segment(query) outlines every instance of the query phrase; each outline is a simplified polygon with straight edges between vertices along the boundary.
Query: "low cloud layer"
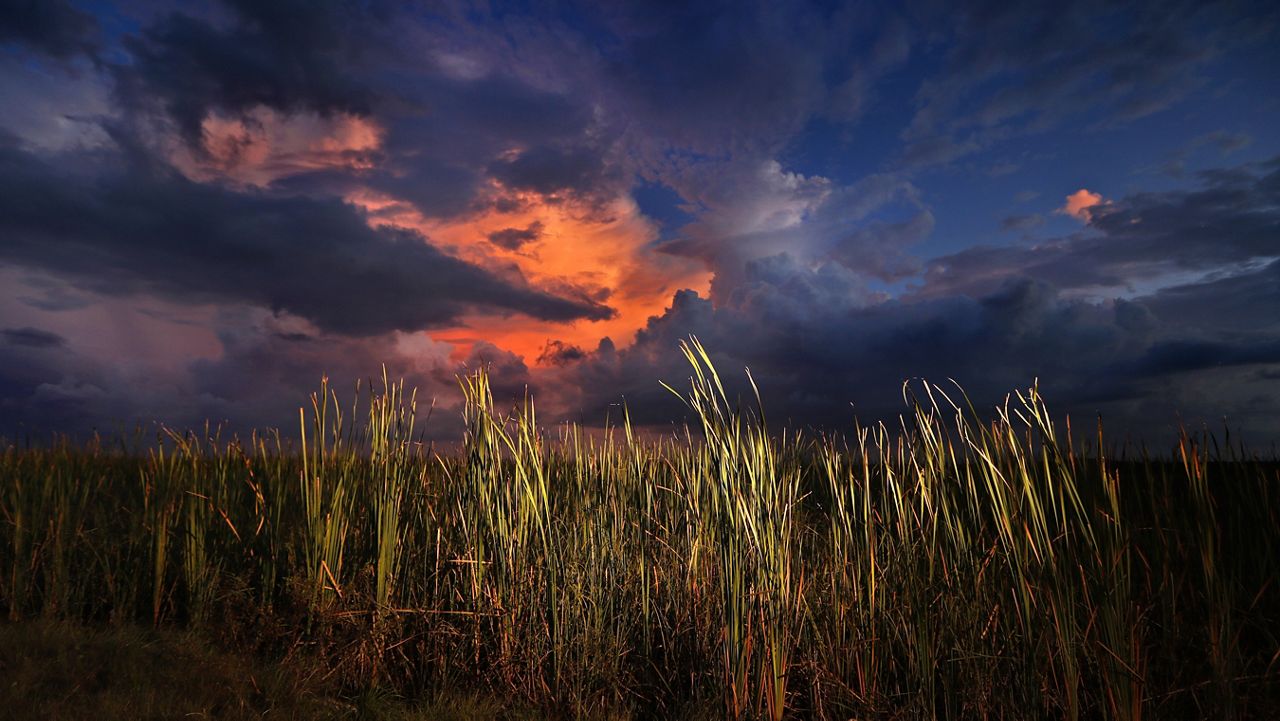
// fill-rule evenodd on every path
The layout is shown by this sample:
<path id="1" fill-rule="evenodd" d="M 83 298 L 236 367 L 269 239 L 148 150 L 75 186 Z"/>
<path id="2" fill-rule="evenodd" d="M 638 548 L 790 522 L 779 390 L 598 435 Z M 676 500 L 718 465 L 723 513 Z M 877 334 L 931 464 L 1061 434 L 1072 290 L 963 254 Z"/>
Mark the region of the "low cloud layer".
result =
<path id="1" fill-rule="evenodd" d="M 502 277 L 439 252 L 417 232 L 386 226 L 372 228 L 362 212 L 341 200 L 236 192 L 187 180 L 170 169 L 131 162 L 127 156 L 113 155 L 84 159 L 74 174 L 59 171 L 58 158 L 48 162 L 11 145 L 0 149 L 0 260 L 55 272 L 79 287 L 101 294 L 154 294 L 196 302 L 217 301 L 248 302 L 308 319 L 322 329 L 354 335 L 428 329 L 454 321 L 461 313 L 477 307 L 553 320 L 609 317 L 609 308 L 587 300 L 560 297 L 531 288 L 518 277 Z M 84 173 L 86 166 L 102 169 Z"/>
<path id="2" fill-rule="evenodd" d="M 678 294 L 666 315 L 652 319 L 635 344 L 627 349 L 601 348 L 569 368 L 567 386 L 583 390 L 576 402 L 587 418 L 603 418 L 623 396 L 638 422 L 664 424 L 672 419 L 672 401 L 649 380 L 658 377 L 680 388 L 689 371 L 673 348 L 689 334 L 696 334 L 743 393 L 739 369 L 748 367 L 761 386 L 772 418 L 791 427 L 851 428 L 855 416 L 865 423 L 894 418 L 902 409 L 900 386 L 904 379 L 923 378 L 946 385 L 954 378 L 980 408 L 991 408 L 1013 390 L 1037 382 L 1056 409 L 1090 425 L 1099 414 L 1112 432 L 1155 441 L 1170 436 L 1179 421 L 1216 424 L 1223 418 L 1256 440 L 1280 433 L 1273 411 L 1274 368 L 1280 363 L 1280 331 L 1270 311 L 1280 299 L 1280 260 L 1263 268 L 1228 279 L 1172 287 L 1139 300 L 1074 300 L 1046 283 L 1011 278 L 989 293 L 890 301 L 851 309 L 847 300 L 857 289 L 843 288 L 821 270 L 794 269 L 789 274 L 750 273 L 748 282 L 730 303 L 716 305 L 691 293 Z M 1245 313 L 1224 325 L 1218 315 L 1233 311 Z"/>

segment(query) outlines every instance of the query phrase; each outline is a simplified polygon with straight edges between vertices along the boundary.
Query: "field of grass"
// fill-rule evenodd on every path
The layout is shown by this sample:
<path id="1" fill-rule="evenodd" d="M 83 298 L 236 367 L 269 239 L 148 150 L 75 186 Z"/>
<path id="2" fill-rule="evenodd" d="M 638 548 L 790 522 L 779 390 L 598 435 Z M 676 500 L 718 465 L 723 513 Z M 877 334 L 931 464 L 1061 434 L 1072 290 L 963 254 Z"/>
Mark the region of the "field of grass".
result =
<path id="1" fill-rule="evenodd" d="M 482 698 L 556 718 L 1107 718 L 1276 718 L 1280 709 L 1280 464 L 1205 434 L 1183 434 L 1163 456 L 1109 449 L 1101 431 L 1084 446 L 1056 426 L 1035 388 L 1014 394 L 1004 407 L 976 413 L 954 387 L 907 385 L 902 423 L 850 429 L 847 437 L 805 435 L 767 427 L 764 408 L 732 399 L 696 340 L 686 348 L 693 378 L 679 393 L 697 421 L 682 437 L 642 438 L 625 423 L 600 435 L 539 425 L 532 402 L 496 405 L 483 371 L 463 378 L 465 438 L 458 453 L 436 454 L 414 434 L 414 397 L 387 379 L 360 403 L 322 387 L 301 415 L 301 444 L 285 443 L 277 433 L 229 440 L 214 433 L 170 433 L 145 454 L 99 444 L 4 448 L 0 466 L 0 642 L 16 647 L 57 628 L 108 640 L 144 626 L 188 639 L 171 647 L 175 664 L 195 638 L 270 668 L 307 667 L 308 690 L 261 691 L 262 678 L 227 680 L 232 699 L 208 702 L 224 709 L 278 709 L 271 717 L 324 717 L 314 698 Z M 0 660 L 51 699 L 75 696 L 66 662 L 42 676 L 34 657 L 0 647 Z M 211 678 L 233 677 L 213 655 Z M 143 662 L 163 679 L 170 664 Z M 150 710 L 170 703 L 156 690 Z"/>

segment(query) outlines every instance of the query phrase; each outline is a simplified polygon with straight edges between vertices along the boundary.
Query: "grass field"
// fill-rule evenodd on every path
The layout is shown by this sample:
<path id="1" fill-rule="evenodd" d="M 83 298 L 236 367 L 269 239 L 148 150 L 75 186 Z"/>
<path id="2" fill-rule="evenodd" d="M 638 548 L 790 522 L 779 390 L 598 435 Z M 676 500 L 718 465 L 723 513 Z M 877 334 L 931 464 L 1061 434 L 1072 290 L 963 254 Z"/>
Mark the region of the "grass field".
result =
<path id="1" fill-rule="evenodd" d="M 168 433 L 147 453 L 121 451 L 106 443 L 4 448 L 0 471 L 0 653 L 8 695 L 32 699 L 31 711 L 85 702 L 85 687 L 141 689 L 119 703 L 146 709 L 118 717 L 181 717 L 188 712 L 224 718 L 355 717 L 373 700 L 408 718 L 447 718 L 442 692 L 481 718 L 525 708 L 550 718 L 1276 718 L 1280 711 L 1280 464 L 1205 434 L 1184 434 L 1162 455 L 1110 449 L 1101 430 L 1088 445 L 1056 426 L 1035 388 L 1016 393 L 999 410 L 975 412 L 954 387 L 908 385 L 902 423 L 850 429 L 846 437 L 798 434 L 766 426 L 764 408 L 731 399 L 697 341 L 686 347 L 693 382 L 678 390 L 697 420 L 682 437 L 640 437 L 625 423 L 600 435 L 539 425 L 532 402 L 497 405 L 483 371 L 463 378 L 465 438 L 458 453 L 435 454 L 415 436 L 413 395 L 387 379 L 361 402 L 322 387 L 301 414 L 299 444 L 269 433 L 231 440 L 212 433 Z M 99 678 L 57 649 L 87 647 L 106 657 L 111 643 L 121 647 L 123 681 Z M 201 685 L 175 671 L 188 657 L 228 694 L 215 698 L 175 691 Z"/>

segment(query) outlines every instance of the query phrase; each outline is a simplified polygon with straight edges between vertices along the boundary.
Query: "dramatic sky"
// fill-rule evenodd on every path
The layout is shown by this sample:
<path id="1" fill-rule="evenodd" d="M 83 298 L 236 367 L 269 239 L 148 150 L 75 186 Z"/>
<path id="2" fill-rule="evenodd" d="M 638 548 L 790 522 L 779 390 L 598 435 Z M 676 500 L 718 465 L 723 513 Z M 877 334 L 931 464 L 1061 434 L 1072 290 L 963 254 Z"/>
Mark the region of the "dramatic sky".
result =
<path id="1" fill-rule="evenodd" d="M 505 397 L 532 389 L 546 419 L 600 423 L 625 398 L 635 421 L 663 428 L 682 414 L 658 379 L 679 385 L 688 374 L 676 344 L 695 333 L 729 376 L 751 368 L 775 422 L 837 428 L 899 412 L 905 378 L 956 379 L 985 407 L 1037 378 L 1054 409 L 1159 440 L 1179 421 L 1229 425 L 1265 442 L 1280 439 L 1280 7 L 1273 2 L 858 3 L 743 2 L 425 3 L 235 0 L 0 0 L 0 435 L 226 419 L 235 427 L 294 424 L 298 407 L 326 373 L 341 389 L 386 367 L 438 401 L 432 431 L 447 435 L 456 423 L 456 372 L 488 363 Z"/>

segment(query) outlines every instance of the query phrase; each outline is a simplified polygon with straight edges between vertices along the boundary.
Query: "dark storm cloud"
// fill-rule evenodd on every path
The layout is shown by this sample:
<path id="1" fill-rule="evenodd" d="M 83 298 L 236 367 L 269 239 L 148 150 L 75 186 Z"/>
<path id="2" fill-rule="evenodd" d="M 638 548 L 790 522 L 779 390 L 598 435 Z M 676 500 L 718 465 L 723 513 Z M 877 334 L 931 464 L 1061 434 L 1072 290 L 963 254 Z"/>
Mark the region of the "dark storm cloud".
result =
<path id="1" fill-rule="evenodd" d="M 346 405 L 353 398 L 358 381 L 366 399 L 371 381 L 384 367 L 390 380 L 405 379 L 408 385 L 422 390 L 424 407 L 435 393 L 450 390 L 432 382 L 433 359 L 427 358 L 421 363 L 395 348 L 395 336 L 355 338 L 325 334 L 307 335 L 280 329 L 273 322 L 222 317 L 217 337 L 223 350 L 218 358 L 193 362 L 190 371 L 190 387 L 184 390 L 200 408 L 194 411 L 171 408 L 158 408 L 155 419 L 175 424 L 189 423 L 202 417 L 232 420 L 238 429 L 277 427 L 293 437 L 297 435 L 298 407 L 309 407 L 308 397 L 319 389 L 321 380 L 326 377 Z"/>
<path id="2" fill-rule="evenodd" d="M 1016 4 L 986 3 L 961 8 L 942 5 L 936 8 L 954 29 L 943 74 L 925 81 L 916 96 L 917 112 L 902 137 L 906 143 L 901 156 L 910 165 L 944 164 L 1014 136 L 1044 131 L 1068 122 L 1086 125 L 1107 125 L 1133 120 L 1172 106 L 1206 83 L 1205 64 L 1226 49 L 1263 42 L 1280 20 L 1280 13 L 1269 3 L 1183 3 L 1149 2 L 1122 5 L 1100 2 Z"/>
<path id="3" fill-rule="evenodd" d="M 604 3 L 572 3 L 551 14 L 536 5 L 445 3 L 434 9 L 432 27 L 442 34 L 438 44 L 479 67 L 505 65 L 536 84 L 569 87 L 593 100 L 591 108 L 613 132 L 623 135 L 646 172 L 662 172 L 696 157 L 770 156 L 815 116 L 846 121 L 856 119 L 883 74 L 906 60 L 918 38 L 905 13 L 861 3 L 828 4 L 760 2 L 660 3 L 625 1 Z"/>
<path id="4" fill-rule="evenodd" d="M 1269 364 L 1280 364 L 1280 337 L 1252 343 L 1237 343 L 1202 341 L 1173 341 L 1157 344 L 1148 349 L 1134 364 L 1133 373 L 1142 376 L 1177 373 L 1227 366 Z"/>
<path id="5" fill-rule="evenodd" d="M 824 285 L 792 276 L 760 279 L 752 294 L 718 306 L 689 292 L 678 293 L 669 312 L 651 320 L 630 349 L 599 351 L 565 370 L 584 417 L 597 423 L 624 396 L 636 423 L 668 423 L 680 406 L 650 379 L 661 378 L 679 389 L 690 373 L 676 348 L 681 339 L 693 333 L 711 350 L 723 376 L 736 379 L 734 393 L 748 393 L 739 372 L 747 366 L 763 392 L 767 411 L 777 424 L 849 429 L 855 416 L 864 422 L 893 418 L 903 410 L 900 391 L 903 380 L 919 376 L 944 384 L 953 377 L 981 409 L 989 409 L 1011 391 L 1038 382 L 1055 410 L 1089 418 L 1100 412 L 1113 432 L 1131 432 L 1155 440 L 1167 434 L 1179 418 L 1196 422 L 1240 410 L 1234 396 L 1263 394 L 1265 378 L 1247 373 L 1224 380 L 1219 374 L 1240 368 L 1250 373 L 1280 364 L 1280 333 L 1256 331 L 1230 337 L 1212 324 L 1197 327 L 1145 300 L 1093 303 L 1065 298 L 1045 283 L 1011 279 L 989 295 L 976 298 L 956 296 L 851 307 L 844 301 L 856 291 Z M 1273 399 L 1239 418 L 1260 438 L 1279 431 L 1275 419 L 1280 405 Z"/>
<path id="6" fill-rule="evenodd" d="M 462 74 L 434 58 L 435 48 L 414 46 L 408 40 L 397 56 L 413 57 L 413 73 L 385 59 L 363 70 L 362 83 L 369 87 L 387 87 L 372 119 L 383 131 L 375 167 L 352 172 L 331 170 L 278 179 L 276 186 L 306 192 L 345 192 L 368 187 L 408 203 L 427 217 L 455 219 L 493 208 L 512 210 L 521 207 L 514 194 L 534 192 L 556 201 L 580 201 L 596 204 L 625 192 L 631 182 L 629 162 L 616 146 L 615 132 L 605 132 L 593 116 L 594 94 L 578 87 L 579 93 L 537 87 L 503 67 L 488 68 L 478 75 Z"/>
<path id="7" fill-rule="evenodd" d="M 361 401 L 367 401 L 371 385 L 380 385 L 382 367 L 392 381 L 400 379 L 419 390 L 419 426 L 429 440 L 456 438 L 459 425 L 453 372 L 462 368 L 448 361 L 443 347 L 405 352 L 397 347 L 401 334 L 356 338 L 340 335 L 295 332 L 287 323 L 257 311 L 231 309 L 220 311 L 211 323 L 222 352 L 215 358 L 196 360 L 177 372 L 152 369 L 131 373 L 123 365 L 96 358 L 67 345 L 41 346 L 0 342 L 0 437 L 46 439 L 53 433 L 69 433 L 83 437 L 96 430 L 131 437 L 134 428 L 142 428 L 144 440 L 160 423 L 176 429 L 201 429 L 206 421 L 224 426 L 224 435 L 245 434 L 254 429 L 279 428 L 286 437 L 298 436 L 299 408 L 310 410 L 309 397 L 327 376 L 345 408 L 353 401 L 358 381 Z M 440 398 L 430 424 L 425 423 L 433 398 Z"/>
<path id="8" fill-rule="evenodd" d="M 397 114 L 388 120 L 388 146 L 391 150 L 429 148 L 435 143 L 448 140 L 450 145 L 432 150 L 459 157 L 484 158 L 512 147 L 530 147 L 546 143 L 565 143 L 581 137 L 592 125 L 591 108 L 583 98 L 532 86 L 513 77 L 494 71 L 478 77 L 454 77 L 441 67 L 427 63 L 422 77 L 408 79 L 399 91 Z"/>
<path id="9" fill-rule="evenodd" d="M 496 246 L 513 251 L 518 251 L 525 245 L 539 239 L 543 232 L 543 224 L 539 221 L 535 221 L 525 228 L 507 228 L 489 233 L 486 238 Z"/>
<path id="10" fill-rule="evenodd" d="M 606 167 L 600 153 L 584 147 L 564 148 L 549 146 L 541 146 L 527 150 L 508 160 L 499 160 L 489 166 L 490 174 L 511 189 L 533 191 L 545 196 L 550 196 L 562 191 L 568 191 L 576 195 L 586 196 L 603 187 L 613 188 L 617 185 L 616 181 L 609 182 L 610 169 Z"/>
<path id="11" fill-rule="evenodd" d="M 123 97 L 130 102 L 159 102 L 191 145 L 200 146 L 202 121 L 213 109 L 237 116 L 260 105 L 289 113 L 299 111 L 369 113 L 373 96 L 355 70 L 381 45 L 373 41 L 390 14 L 382 2 L 278 0 L 223 0 L 235 16 L 223 28 L 206 19 L 175 12 L 124 41 L 133 61 L 117 68 Z"/>
<path id="12" fill-rule="evenodd" d="M 151 293 L 192 302 L 245 302 L 299 315 L 330 331 L 359 335 L 426 328 L 455 320 L 459 314 L 477 308 L 553 320 L 609 317 L 609 309 L 587 301 L 562 298 L 531 288 L 518 278 L 503 278 L 440 252 L 415 232 L 387 227 L 370 228 L 361 212 L 342 201 L 241 192 L 193 182 L 163 167 L 134 165 L 116 155 L 98 160 L 109 167 L 97 173 L 70 173 L 15 147 L 0 148 L 0 257 L 10 263 L 38 268 L 72 279 L 80 287 L 107 294 Z"/>
<path id="13" fill-rule="evenodd" d="M 0 334 L 7 343 L 35 348 L 56 348 L 66 344 L 66 339 L 58 334 L 31 327 L 9 328 L 0 330 Z"/>
<path id="14" fill-rule="evenodd" d="M 445 343 L 407 348 L 399 344 L 407 338 L 401 334 L 364 338 L 324 335 L 302 338 L 278 328 L 273 319 L 253 323 L 226 318 L 218 336 L 224 351 L 218 359 L 198 361 L 192 365 L 190 394 L 197 399 L 199 409 L 170 408 L 158 417 L 171 423 L 192 423 L 206 417 L 232 420 L 234 430 L 275 427 L 296 438 L 299 406 L 310 408 L 308 399 L 326 376 L 344 404 L 352 402 L 359 382 L 361 400 L 367 400 L 371 388 L 380 389 L 382 368 L 392 382 L 403 378 L 407 388 L 417 390 L 418 418 L 416 429 L 429 442 L 450 443 L 460 438 L 462 430 L 459 377 L 483 368 L 488 372 L 495 401 L 502 410 L 535 392 L 528 368 L 520 357 L 485 341 L 477 342 L 463 360 L 454 361 Z"/>
<path id="15" fill-rule="evenodd" d="M 511 189 L 597 203 L 627 190 L 635 173 L 666 175 L 698 156 L 738 153 L 755 162 L 777 151 L 816 114 L 850 119 L 881 73 L 907 56 L 912 34 L 902 19 L 862 7 L 820 8 L 791 3 L 657 8 L 648 3 L 582 7 L 582 23 L 571 28 L 551 21 L 544 13 L 444 4 L 421 14 L 375 4 L 374 13 L 357 12 L 363 5 L 340 2 L 314 4 L 225 2 L 228 17 L 175 14 L 159 20 L 125 43 L 133 61 L 118 68 L 120 93 L 130 106 L 161 108 L 197 146 L 203 121 L 213 110 L 236 115 L 263 105 L 286 114 L 302 111 L 369 113 L 386 131 L 378 167 L 355 176 L 281 180 L 292 188 L 368 186 L 408 202 L 429 217 L 455 217 L 511 201 L 491 194 L 490 178 Z M 421 26 L 422 33 L 396 33 L 394 29 Z"/>
<path id="16" fill-rule="evenodd" d="M 793 424 L 848 428 L 855 413 L 864 421 L 893 417 L 903 409 L 898 389 L 905 378 L 957 379 L 980 407 L 990 408 L 1008 392 L 1036 381 L 1057 410 L 1087 417 L 1100 412 L 1112 430 L 1154 439 L 1171 432 L 1177 422 L 1215 421 L 1224 415 L 1259 439 L 1280 432 L 1280 398 L 1268 390 L 1269 376 L 1280 363 L 1280 243 L 1280 162 L 1271 161 L 1202 172 L 1200 187 L 1190 190 L 1134 194 L 1094 208 L 1089 230 L 1033 247 L 977 248 L 931 262 L 921 291 L 892 300 L 868 291 L 862 276 L 834 263 L 813 263 L 782 255 L 746 262 L 744 273 L 711 302 L 688 290 L 677 294 L 667 312 L 650 320 L 633 347 L 600 349 L 561 371 L 584 417 L 598 422 L 624 395 L 636 423 L 663 424 L 680 408 L 648 379 L 678 380 L 689 376 L 676 345 L 691 333 L 700 337 L 726 375 L 748 366 L 762 388 L 771 417 Z M 1150 281 L 1177 277 L 1131 299 L 1089 299 L 1067 291 Z"/>
<path id="17" fill-rule="evenodd" d="M 616 2 L 576 4 L 572 24 L 508 5 L 476 6 L 453 10 L 454 26 L 464 25 L 477 34 L 472 42 L 495 48 L 491 53 L 560 82 L 568 82 L 593 99 L 604 124 L 623 137 L 640 168 L 652 181 L 694 158 L 768 157 L 779 151 L 812 118 L 819 116 L 848 121 L 859 116 L 880 75 L 906 58 L 914 39 L 908 25 L 898 15 L 863 4 L 824 6 L 806 3 L 678 3 Z"/>
<path id="18" fill-rule="evenodd" d="M 394 111 L 377 118 L 385 127 L 382 162 L 376 170 L 364 174 L 358 181 L 407 201 L 428 217 L 453 217 L 480 210 L 491 201 L 489 183 L 494 176 L 515 188 L 591 197 L 618 192 L 628 181 L 609 168 L 605 157 L 611 150 L 589 139 L 593 122 L 587 100 L 536 88 L 496 73 L 472 79 L 451 77 L 441 68 L 428 67 L 425 76 L 401 86 Z M 517 158 L 508 157 L 512 148 L 524 148 Z"/>
<path id="19" fill-rule="evenodd" d="M 127 424 L 136 409 L 135 403 L 157 387 L 140 387 L 113 372 L 109 364 L 98 363 L 70 351 L 64 342 L 15 342 L 6 337 L 7 342 L 0 343 L 0 438 L 20 439 L 26 436 L 40 441 L 55 433 L 83 435 L 99 428 L 105 431 L 118 430 L 104 424 Z"/>
<path id="20" fill-rule="evenodd" d="M 561 366 L 581 360 L 587 357 L 587 352 L 579 346 L 568 344 L 559 340 L 551 340 L 544 347 L 537 359 L 537 363 L 557 366 Z"/>
<path id="21" fill-rule="evenodd" d="M 488 373 L 490 380 L 490 387 L 496 403 L 502 408 L 513 401 L 517 402 L 533 391 L 528 367 L 520 356 L 500 348 L 486 341 L 482 341 L 475 344 L 460 367 L 454 368 L 443 367 L 438 370 L 436 378 L 438 383 L 454 383 L 455 374 L 472 372 L 483 369 Z"/>
<path id="22" fill-rule="evenodd" d="M 1207 280 L 1199 283 L 1162 289 L 1145 299 L 1145 304 L 1162 317 L 1179 319 L 1193 327 L 1220 329 L 1223 333 L 1244 334 L 1256 332 L 1280 334 L 1280 314 L 1274 311 L 1280 307 L 1280 260 L 1275 260 L 1255 270 Z"/>
<path id="23" fill-rule="evenodd" d="M 397 199 L 408 203 L 428 218 L 455 218 L 477 210 L 483 199 L 485 177 L 482 169 L 469 165 L 465 161 L 457 162 L 433 154 L 402 160 L 391 160 L 385 169 L 364 173 L 358 178 L 342 177 L 337 187 L 347 191 L 366 186 L 389 194 Z M 308 181 L 304 178 L 292 184 L 297 186 Z"/>
<path id="24" fill-rule="evenodd" d="M 906 254 L 905 250 L 928 237 L 934 231 L 935 221 L 933 214 L 927 210 L 920 210 L 907 220 L 899 222 L 874 221 L 837 239 L 831 256 L 847 267 L 866 275 L 888 281 L 900 280 L 913 274 L 919 270 L 918 261 Z"/>
<path id="25" fill-rule="evenodd" d="M 0 0 L 0 44 L 15 42 L 57 58 L 66 58 L 78 53 L 89 52 L 96 48 L 92 37 L 98 25 L 92 16 L 78 9 L 68 0 Z"/>
<path id="26" fill-rule="evenodd" d="M 132 60 L 115 68 L 120 102 L 134 112 L 157 112 L 173 121 L 186 141 L 199 150 L 204 120 L 213 112 L 244 118 L 261 106 L 283 114 L 344 112 L 369 117 L 384 131 L 376 167 L 353 172 L 329 169 L 276 180 L 276 186 L 302 192 L 346 193 L 358 188 L 373 188 L 411 204 L 428 217 L 450 218 L 481 210 L 489 202 L 487 182 L 492 174 L 518 189 L 595 195 L 615 192 L 627 182 L 605 167 L 606 148 L 584 137 L 592 122 L 590 99 L 534 87 L 499 69 L 461 76 L 437 62 L 437 48 L 403 28 L 429 25 L 435 14 L 414 14 L 410 8 L 388 3 L 225 0 L 226 17 L 197 17 L 178 12 L 161 18 L 124 42 Z M 503 158 L 513 147 L 525 149 L 519 158 Z"/>
<path id="27" fill-rule="evenodd" d="M 1280 159 L 1199 173 L 1199 189 L 1136 194 L 1092 208 L 1088 231 L 1031 246 L 977 247 L 931 261 L 925 275 L 924 293 L 982 292 L 1009 275 L 1020 275 L 1050 282 L 1062 288 L 1097 286 L 1124 287 L 1173 272 L 1212 272 L 1224 266 L 1280 256 Z"/>

